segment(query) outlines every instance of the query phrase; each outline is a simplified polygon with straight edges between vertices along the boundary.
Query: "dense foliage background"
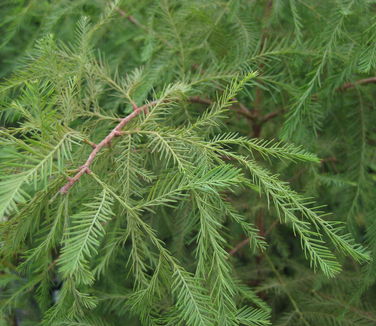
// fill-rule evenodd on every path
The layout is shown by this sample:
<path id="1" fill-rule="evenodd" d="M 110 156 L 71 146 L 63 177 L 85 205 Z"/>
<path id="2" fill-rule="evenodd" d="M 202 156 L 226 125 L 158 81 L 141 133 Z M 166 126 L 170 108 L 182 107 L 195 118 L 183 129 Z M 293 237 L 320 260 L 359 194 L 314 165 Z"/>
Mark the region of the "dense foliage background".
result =
<path id="1" fill-rule="evenodd" d="M 229 1 L 167 0 L 108 1 L 102 0 L 3 0 L 0 4 L 0 123 L 0 325 L 375 325 L 376 235 L 376 108 L 376 1 L 370 0 L 233 0 Z M 110 132 L 121 122 L 123 127 Z"/>

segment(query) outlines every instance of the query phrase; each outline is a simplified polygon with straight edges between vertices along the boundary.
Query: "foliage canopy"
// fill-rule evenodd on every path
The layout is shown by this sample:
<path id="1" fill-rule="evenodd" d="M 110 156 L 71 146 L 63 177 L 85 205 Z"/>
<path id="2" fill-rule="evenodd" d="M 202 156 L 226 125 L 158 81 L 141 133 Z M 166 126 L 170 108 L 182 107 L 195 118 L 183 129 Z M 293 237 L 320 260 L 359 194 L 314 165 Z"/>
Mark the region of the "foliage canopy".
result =
<path id="1" fill-rule="evenodd" d="M 376 248 L 375 163 L 376 4 L 374 0 L 336 0 L 198 1 L 168 0 L 88 1 L 6 0 L 0 6 L 2 40 L 1 45 L 0 128 L 0 325 L 182 325 L 193 326 L 272 325 L 375 325 L 374 293 Z"/>

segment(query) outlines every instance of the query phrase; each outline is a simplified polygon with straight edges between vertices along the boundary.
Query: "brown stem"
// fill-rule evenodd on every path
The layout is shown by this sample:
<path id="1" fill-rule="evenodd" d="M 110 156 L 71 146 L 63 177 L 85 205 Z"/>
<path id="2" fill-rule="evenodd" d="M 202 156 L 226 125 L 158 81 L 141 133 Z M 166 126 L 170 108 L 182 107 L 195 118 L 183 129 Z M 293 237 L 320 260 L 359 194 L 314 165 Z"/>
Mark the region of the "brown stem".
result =
<path id="1" fill-rule="evenodd" d="M 74 177 L 68 179 L 68 182 L 58 191 L 62 194 L 66 194 L 73 185 L 80 179 L 82 175 L 91 173 L 90 166 L 94 160 L 96 156 L 101 150 L 104 147 L 110 144 L 114 137 L 120 136 L 123 134 L 122 129 L 127 123 L 140 114 L 147 111 L 150 107 L 156 105 L 160 101 L 152 101 L 152 102 L 136 108 L 133 112 L 124 118 L 120 120 L 118 124 L 102 141 L 95 146 L 84 165 L 78 168 L 78 171 Z"/>
<path id="2" fill-rule="evenodd" d="M 240 242 L 232 249 L 228 252 L 230 256 L 232 256 L 234 255 L 241 249 L 249 243 L 250 239 L 248 236 L 247 238 L 246 238 Z M 278 220 L 277 220 L 272 223 L 272 224 L 269 228 L 263 235 L 265 237 L 270 233 L 275 226 L 279 223 Z"/>
<path id="3" fill-rule="evenodd" d="M 134 16 L 130 15 L 123 10 L 119 8 L 116 9 L 121 16 L 124 17 L 133 24 L 139 27 L 144 28 L 145 28 Z"/>
<path id="4" fill-rule="evenodd" d="M 190 102 L 195 103 L 207 105 L 211 105 L 213 103 L 210 99 L 202 98 L 198 96 L 193 96 L 189 98 L 189 100 Z"/>
<path id="5" fill-rule="evenodd" d="M 237 100 L 235 97 L 234 100 L 238 103 L 236 103 L 230 107 L 235 110 L 238 113 L 244 116 L 248 119 L 253 120 L 257 117 L 255 113 Z M 206 98 L 202 98 L 199 96 L 193 96 L 188 99 L 190 103 L 196 103 L 206 105 L 210 105 L 214 102 L 211 100 Z"/>
<path id="6" fill-rule="evenodd" d="M 252 138 L 259 138 L 261 134 L 262 126 L 262 124 L 260 123 L 255 122 L 252 126 L 252 132 L 249 134 L 252 135 Z"/>
<path id="7" fill-rule="evenodd" d="M 263 124 L 268 121 L 272 119 L 277 116 L 278 116 L 279 112 L 275 111 L 273 112 L 272 112 L 263 116 L 261 120 L 261 124 Z"/>
<path id="8" fill-rule="evenodd" d="M 276 111 L 270 113 L 260 117 L 259 119 L 255 119 L 255 120 L 252 125 L 252 137 L 255 138 L 259 138 L 261 134 L 262 128 L 265 123 L 270 120 L 277 116 L 280 113 Z"/>
<path id="9" fill-rule="evenodd" d="M 17 326 L 19 325 L 18 322 L 17 318 L 16 313 L 14 313 L 11 318 L 11 325 L 13 326 Z"/>
<path id="10" fill-rule="evenodd" d="M 89 140 L 87 139 L 83 139 L 83 142 L 91 146 L 93 149 L 96 148 L 97 145 Z"/>
<path id="11" fill-rule="evenodd" d="M 354 82 L 350 82 L 346 83 L 341 87 L 340 86 L 339 90 L 345 90 L 349 89 L 354 88 L 358 85 L 362 85 L 372 83 L 376 83 L 376 77 L 371 77 L 369 78 L 361 79 Z"/>
<path id="12" fill-rule="evenodd" d="M 247 238 L 246 238 L 237 244 L 233 249 L 229 251 L 229 255 L 233 256 L 237 251 L 238 253 L 238 251 L 249 243 L 250 239 L 248 236 Z"/>
<path id="13" fill-rule="evenodd" d="M 235 98 L 236 103 L 230 107 L 239 114 L 245 117 L 250 123 L 252 127 L 252 138 L 257 138 L 261 135 L 262 126 L 268 121 L 279 115 L 279 111 L 272 112 L 264 116 L 260 116 L 260 111 L 256 109 L 251 110 L 242 103 Z M 197 103 L 205 105 L 210 105 L 214 102 L 211 100 L 206 98 L 202 98 L 199 96 L 192 96 L 188 100 L 193 103 Z"/>
<path id="14" fill-rule="evenodd" d="M 248 119 L 253 120 L 256 118 L 255 114 L 243 104 L 239 102 L 235 97 L 233 101 L 237 101 L 236 106 L 232 104 L 231 108 L 235 110 L 238 113 L 244 116 Z M 214 102 L 211 100 L 206 98 L 202 98 L 199 96 L 193 96 L 188 99 L 190 103 L 196 103 L 206 105 L 210 105 Z"/>
<path id="15" fill-rule="evenodd" d="M 235 98 L 234 100 L 236 100 L 238 105 L 238 109 L 237 112 L 242 115 L 246 117 L 248 119 L 252 121 L 256 120 L 258 116 L 259 112 L 256 110 L 251 110 L 245 106 L 245 105 L 240 102 Z"/>
<path id="16" fill-rule="evenodd" d="M 151 30 L 146 26 L 139 22 L 134 16 L 130 15 L 125 11 L 119 8 L 116 8 L 117 12 L 123 17 L 136 26 L 142 29 L 148 33 L 151 34 L 160 40 L 166 45 L 170 48 L 172 48 L 172 45 L 166 40 L 159 36 L 160 35 L 156 33 Z"/>

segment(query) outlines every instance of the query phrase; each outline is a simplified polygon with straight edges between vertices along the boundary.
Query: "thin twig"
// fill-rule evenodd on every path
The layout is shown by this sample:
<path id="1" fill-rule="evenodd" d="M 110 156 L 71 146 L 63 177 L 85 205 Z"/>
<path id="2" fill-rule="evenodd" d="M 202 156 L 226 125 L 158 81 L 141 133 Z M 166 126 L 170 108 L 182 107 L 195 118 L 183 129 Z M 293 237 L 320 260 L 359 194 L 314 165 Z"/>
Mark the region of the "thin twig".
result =
<path id="1" fill-rule="evenodd" d="M 73 185 L 80 179 L 82 175 L 91 173 L 90 166 L 94 160 L 96 156 L 101 150 L 104 147 L 109 145 L 113 139 L 115 137 L 119 136 L 123 134 L 122 129 L 127 123 L 137 116 L 143 112 L 147 112 L 150 107 L 155 105 L 161 101 L 153 101 L 142 106 L 138 107 L 130 114 L 124 118 L 122 118 L 116 127 L 99 143 L 95 146 L 84 165 L 78 168 L 78 171 L 74 177 L 68 179 L 68 182 L 58 191 L 62 194 L 66 194 Z"/>
<path id="2" fill-rule="evenodd" d="M 142 29 L 148 33 L 154 36 L 160 40 L 166 45 L 171 48 L 172 48 L 172 45 L 166 40 L 160 37 L 158 33 L 156 33 L 152 30 L 151 30 L 145 25 L 144 25 L 137 20 L 134 16 L 130 15 L 125 11 L 119 8 L 116 9 L 120 16 L 121 16 L 125 18 L 130 22 L 136 26 Z"/>
<path id="3" fill-rule="evenodd" d="M 239 102 L 236 98 L 233 99 L 236 103 L 230 107 L 235 110 L 238 113 L 244 116 L 248 119 L 253 120 L 256 118 L 255 114 L 243 104 Z M 190 103 L 196 103 L 205 105 L 209 105 L 213 104 L 213 101 L 207 98 L 203 98 L 199 96 L 193 96 L 188 99 Z"/>
<path id="4" fill-rule="evenodd" d="M 369 78 L 361 79 L 354 82 L 350 82 L 346 83 L 338 89 L 344 91 L 345 90 L 349 89 L 354 88 L 358 85 L 370 84 L 371 83 L 376 83 L 376 77 L 371 77 Z"/>
<path id="5" fill-rule="evenodd" d="M 240 242 L 232 249 L 228 252 L 230 256 L 232 256 L 236 254 L 236 253 L 250 242 L 250 238 L 248 237 L 246 238 Z M 277 224 L 279 223 L 277 219 L 276 221 L 274 221 L 267 231 L 265 233 L 263 236 L 264 237 L 266 237 Z"/>
<path id="6" fill-rule="evenodd" d="M 253 130 L 252 136 L 256 138 L 260 136 L 261 131 L 263 124 L 274 118 L 280 114 L 280 112 L 276 111 L 267 114 L 263 116 L 260 115 L 260 110 L 256 109 L 251 110 L 246 106 L 235 98 L 233 99 L 235 102 L 230 108 L 239 114 L 245 117 L 250 123 L 252 127 L 252 132 Z M 214 102 L 211 100 L 206 98 L 202 98 L 199 96 L 194 96 L 189 98 L 189 101 L 193 103 L 197 103 L 205 105 L 210 105 Z"/>
<path id="7" fill-rule="evenodd" d="M 232 256 L 242 248 L 247 245 L 250 241 L 250 238 L 248 237 L 246 238 L 237 244 L 233 249 L 228 252 L 230 256 Z"/>
<path id="8" fill-rule="evenodd" d="M 119 8 L 116 9 L 121 16 L 127 19 L 133 24 L 141 28 L 145 29 L 146 27 L 139 22 L 134 16 L 130 15 L 126 12 L 123 10 Z"/>
<path id="9" fill-rule="evenodd" d="M 236 102 L 230 107 L 236 112 L 244 116 L 248 119 L 251 120 L 255 120 L 257 117 L 255 113 L 250 109 L 240 102 L 235 98 L 233 100 Z M 188 98 L 189 102 L 194 103 L 202 104 L 205 105 L 209 105 L 213 104 L 213 101 L 207 98 L 203 98 L 199 96 L 193 96 Z"/>
<path id="10" fill-rule="evenodd" d="M 189 102 L 194 103 L 202 104 L 206 105 L 210 105 L 214 102 L 212 100 L 204 98 L 202 98 L 198 96 L 193 96 L 189 98 Z"/>
<path id="11" fill-rule="evenodd" d="M 87 139 L 83 139 L 83 142 L 89 145 L 94 149 L 95 149 L 97 145 L 89 140 Z"/>
<path id="12" fill-rule="evenodd" d="M 276 117 L 277 115 L 278 117 L 279 112 L 275 111 L 273 112 L 272 112 L 263 116 L 261 120 L 262 125 L 263 124 L 268 121 Z"/>
<path id="13" fill-rule="evenodd" d="M 252 110 L 251 110 L 242 103 L 240 102 L 235 98 L 233 99 L 238 103 L 238 108 L 236 111 L 240 114 L 244 116 L 249 120 L 254 121 L 256 120 L 259 113 L 258 111 Z"/>

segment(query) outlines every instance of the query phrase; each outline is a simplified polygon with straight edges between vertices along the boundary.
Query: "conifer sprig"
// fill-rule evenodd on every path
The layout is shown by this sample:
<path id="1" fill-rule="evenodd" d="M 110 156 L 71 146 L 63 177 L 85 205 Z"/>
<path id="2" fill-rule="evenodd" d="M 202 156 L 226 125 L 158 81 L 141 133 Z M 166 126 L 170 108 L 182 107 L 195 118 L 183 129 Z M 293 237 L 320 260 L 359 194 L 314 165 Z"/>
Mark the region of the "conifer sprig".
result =
<path id="1" fill-rule="evenodd" d="M 30 325 L 153 326 L 328 325 L 373 325 L 376 242 L 375 203 L 375 100 L 372 93 L 375 83 L 375 10 L 373 1 L 338 0 L 238 1 L 129 0 L 91 1 L 4 0 L 0 8 L 0 31 L 5 37 L 0 46 L 0 125 L 0 326 Z"/>

